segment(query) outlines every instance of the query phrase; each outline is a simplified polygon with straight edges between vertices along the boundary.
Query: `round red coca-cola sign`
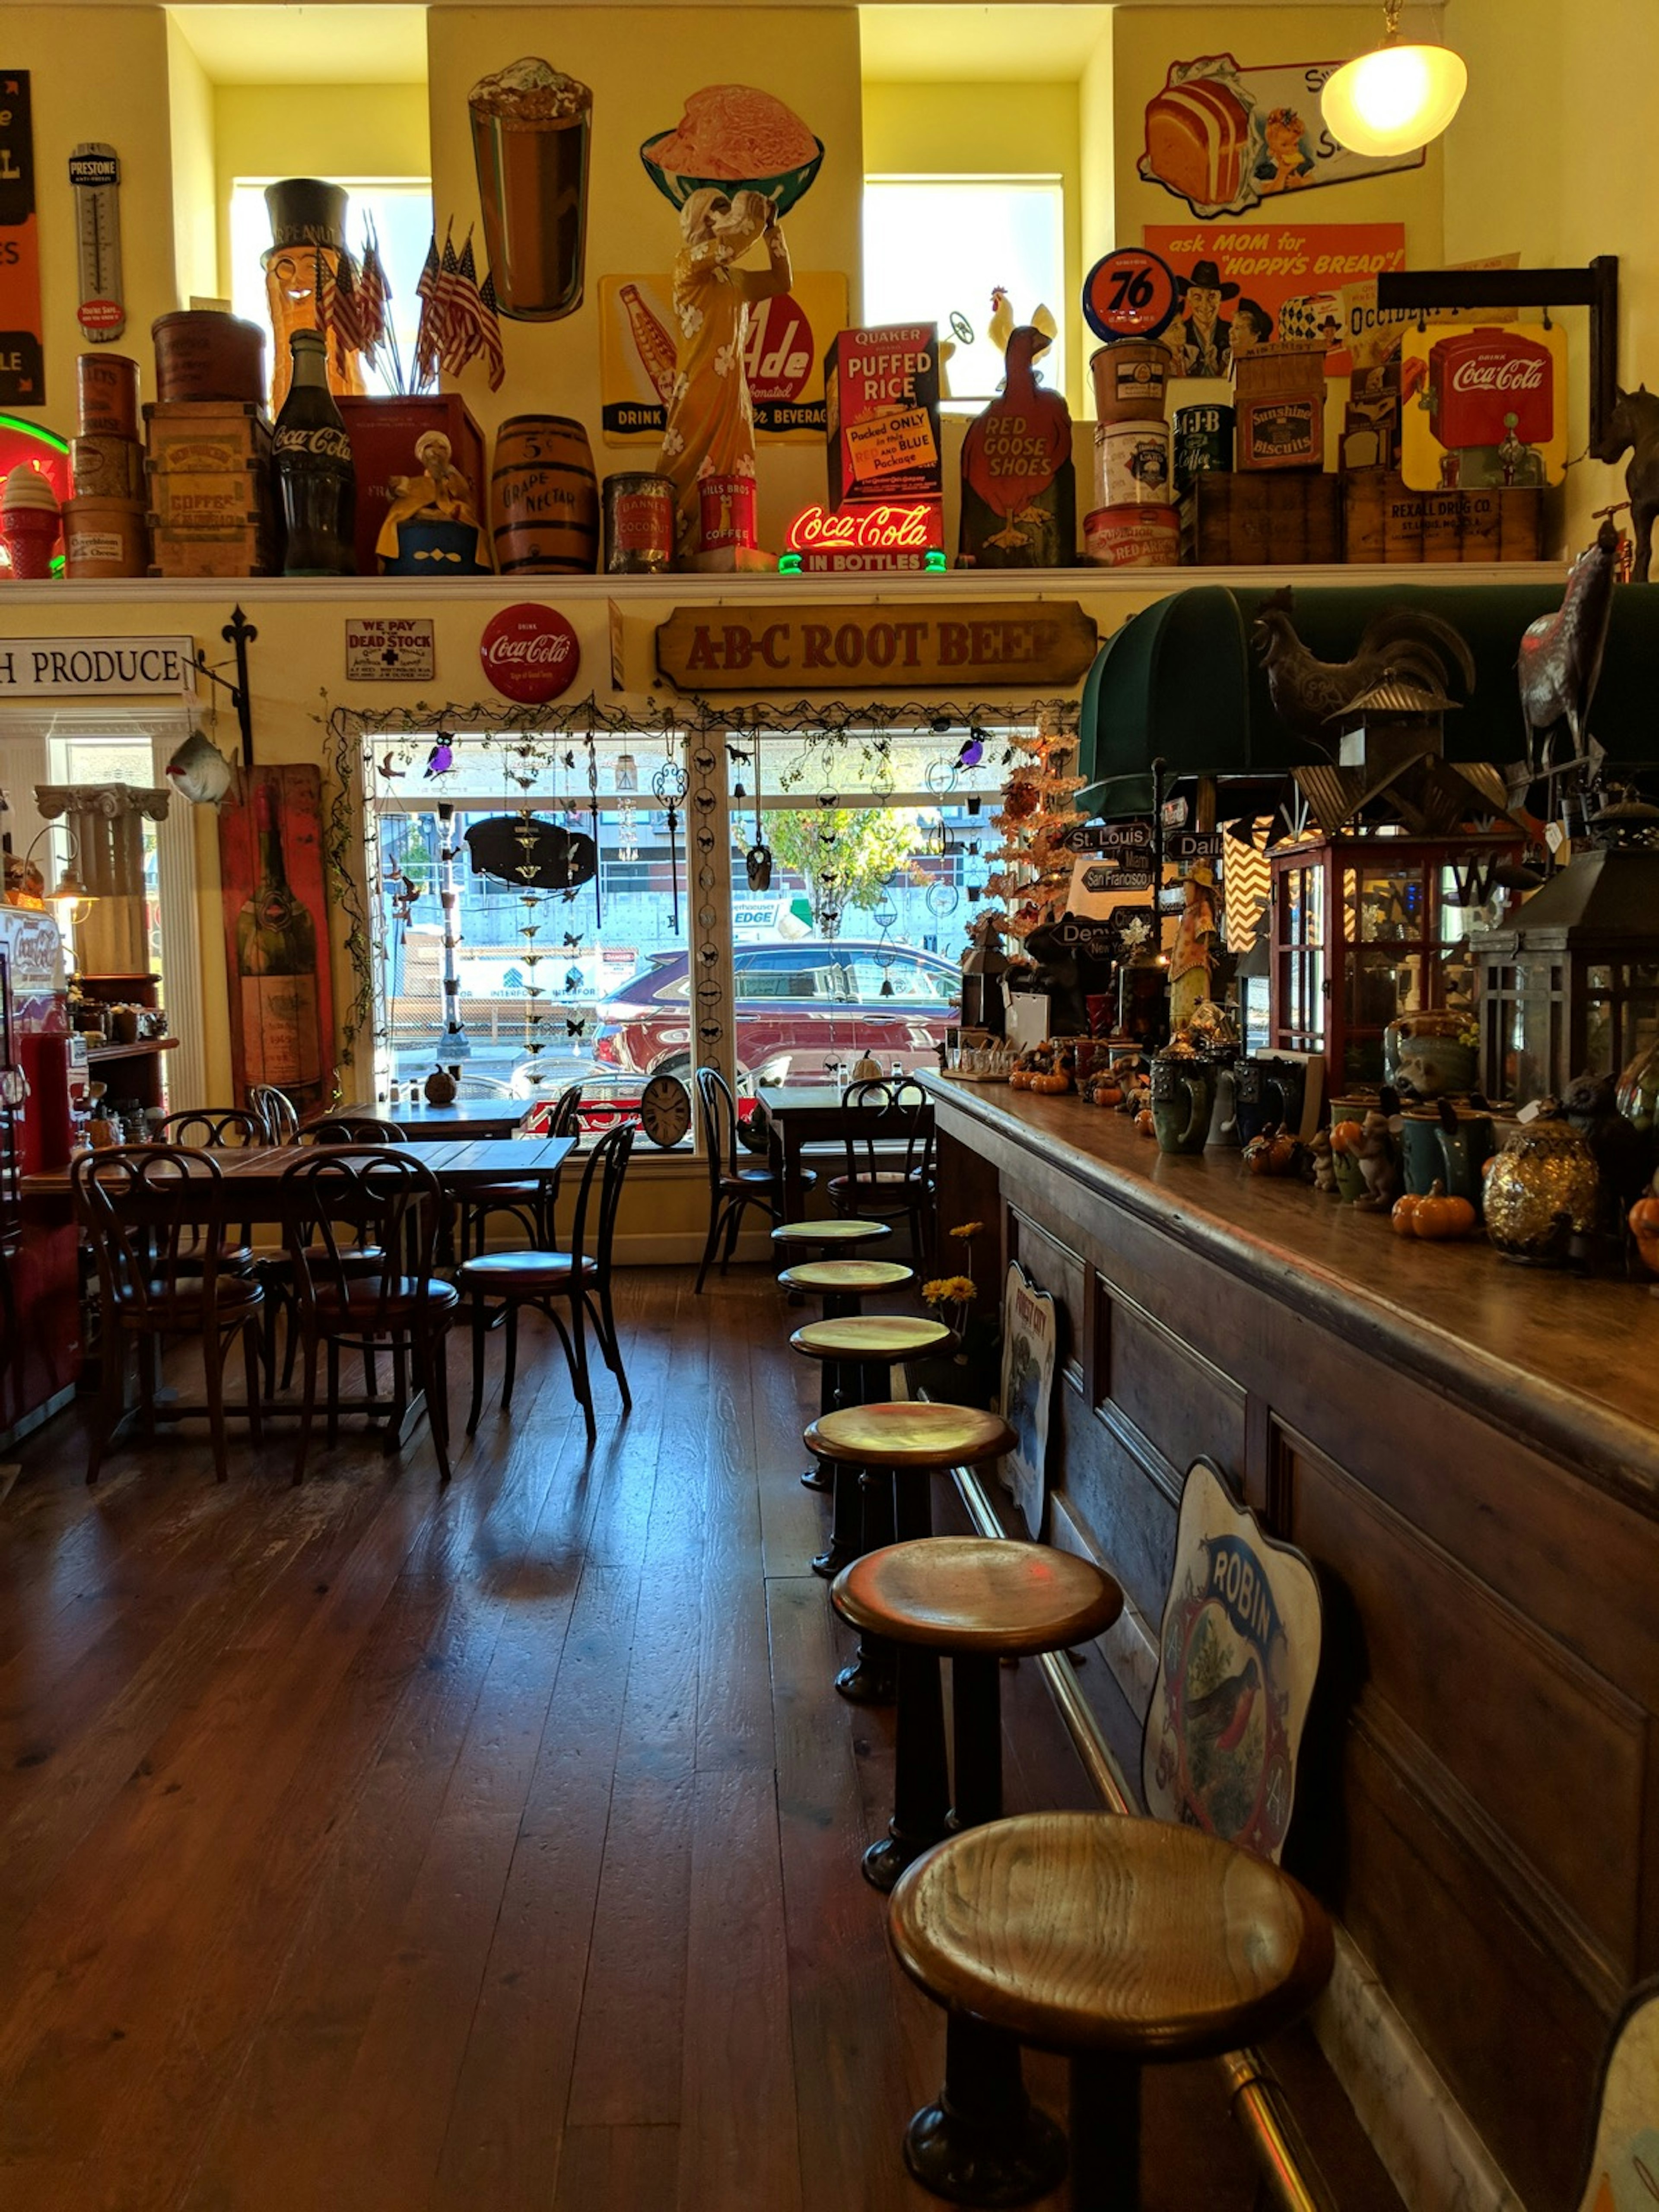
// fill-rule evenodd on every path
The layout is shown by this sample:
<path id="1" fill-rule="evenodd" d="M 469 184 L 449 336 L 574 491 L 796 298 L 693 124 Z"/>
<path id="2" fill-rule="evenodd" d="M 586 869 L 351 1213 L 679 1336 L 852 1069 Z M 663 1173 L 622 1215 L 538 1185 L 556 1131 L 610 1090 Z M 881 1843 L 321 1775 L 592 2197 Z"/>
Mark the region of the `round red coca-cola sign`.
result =
<path id="1" fill-rule="evenodd" d="M 520 603 L 502 610 L 492 618 L 482 635 L 479 653 L 488 681 L 502 695 L 520 703 L 543 704 L 568 690 L 580 668 L 580 647 L 576 633 L 568 620 L 554 609 L 535 603 Z"/>

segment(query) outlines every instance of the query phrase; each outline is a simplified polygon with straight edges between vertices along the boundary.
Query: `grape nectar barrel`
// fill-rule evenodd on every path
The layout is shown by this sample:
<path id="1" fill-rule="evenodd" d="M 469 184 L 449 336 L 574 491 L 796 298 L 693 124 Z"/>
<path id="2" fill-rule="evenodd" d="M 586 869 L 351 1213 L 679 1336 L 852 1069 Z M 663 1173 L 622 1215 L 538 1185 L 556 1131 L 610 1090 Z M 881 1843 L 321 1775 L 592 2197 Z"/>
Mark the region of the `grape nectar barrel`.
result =
<path id="1" fill-rule="evenodd" d="M 599 495 L 586 430 L 578 421 L 556 416 L 526 415 L 508 418 L 499 428 L 491 482 L 490 508 L 496 568 L 501 574 L 588 574 L 596 570 L 599 545 Z"/>

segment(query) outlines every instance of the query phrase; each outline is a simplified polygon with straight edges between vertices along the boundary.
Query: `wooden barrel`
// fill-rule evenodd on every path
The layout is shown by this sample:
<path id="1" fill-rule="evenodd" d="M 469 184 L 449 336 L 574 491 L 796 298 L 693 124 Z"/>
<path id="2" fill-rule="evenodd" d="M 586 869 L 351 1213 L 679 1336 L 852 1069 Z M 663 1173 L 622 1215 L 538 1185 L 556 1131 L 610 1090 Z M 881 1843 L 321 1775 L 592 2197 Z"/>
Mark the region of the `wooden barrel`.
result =
<path id="1" fill-rule="evenodd" d="M 502 574 L 593 573 L 598 561 L 599 513 L 598 487 L 587 435 L 581 423 L 568 417 L 525 414 L 505 420 L 498 432 L 490 491 L 490 512 L 496 568 Z"/>
<path id="2" fill-rule="evenodd" d="M 1422 559 L 1425 563 L 1455 563 L 1461 559 L 1462 495 L 1457 490 L 1436 490 L 1424 495 Z"/>
<path id="3" fill-rule="evenodd" d="M 219 311 L 186 310 L 163 314 L 152 324 L 158 399 L 163 403 L 184 401 L 251 403 L 263 407 L 266 402 L 265 334 L 261 326 Z"/>

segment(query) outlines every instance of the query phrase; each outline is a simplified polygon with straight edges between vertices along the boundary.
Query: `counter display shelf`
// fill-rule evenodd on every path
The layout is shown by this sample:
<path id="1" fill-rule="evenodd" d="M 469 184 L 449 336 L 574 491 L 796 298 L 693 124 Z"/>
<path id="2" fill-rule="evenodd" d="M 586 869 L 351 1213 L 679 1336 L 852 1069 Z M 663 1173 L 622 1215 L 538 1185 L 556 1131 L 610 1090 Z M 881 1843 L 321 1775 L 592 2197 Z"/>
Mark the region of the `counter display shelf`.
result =
<path id="1" fill-rule="evenodd" d="M 1422 1245 L 1304 1185 L 1246 1176 L 1236 1151 L 1168 1158 L 1118 1115 L 1060 1099 L 928 1077 L 939 1127 L 940 1229 L 978 1218 L 997 1231 L 976 1241 L 981 1304 L 997 1297 L 1005 1259 L 1016 1256 L 1063 1309 L 1049 1473 L 1064 1515 L 1125 1583 L 1133 1611 L 1108 1644 L 1121 1705 L 1107 1724 L 1132 1746 L 1146 1700 L 1183 1472 L 1206 1455 L 1320 1571 L 1327 1641 L 1286 1860 L 1334 1909 L 1531 2212 L 1572 2206 L 1600 2051 L 1627 1986 L 1659 1966 L 1659 1312 L 1642 1285 L 1518 1267 L 1481 1243 Z"/>

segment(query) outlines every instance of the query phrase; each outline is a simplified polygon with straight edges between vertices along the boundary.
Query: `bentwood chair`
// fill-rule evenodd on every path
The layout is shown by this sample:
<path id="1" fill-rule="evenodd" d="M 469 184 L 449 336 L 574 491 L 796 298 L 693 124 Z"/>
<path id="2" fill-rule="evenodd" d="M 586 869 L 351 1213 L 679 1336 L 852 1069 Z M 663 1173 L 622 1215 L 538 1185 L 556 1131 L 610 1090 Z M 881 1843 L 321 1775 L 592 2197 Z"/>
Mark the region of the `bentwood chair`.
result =
<path id="1" fill-rule="evenodd" d="M 361 1350 L 370 1374 L 377 1350 L 389 1348 L 393 1361 L 395 1425 L 406 1402 L 408 1361 L 416 1389 L 425 1395 L 441 1480 L 450 1480 L 445 1337 L 459 1302 L 454 1288 L 432 1273 L 442 1194 L 433 1172 L 408 1153 L 368 1145 L 314 1151 L 295 1160 L 283 1176 L 283 1220 L 295 1276 L 295 1316 L 305 1368 L 302 1427 L 293 1480 L 302 1480 L 314 1417 L 319 1347 L 327 1348 L 327 1441 L 336 1442 L 340 1407 L 340 1346 Z"/>
<path id="2" fill-rule="evenodd" d="M 253 1085 L 248 1090 L 248 1108 L 263 1121 L 266 1142 L 276 1147 L 296 1144 L 300 1139 L 300 1120 L 298 1111 L 285 1092 L 270 1085 Z"/>
<path id="3" fill-rule="evenodd" d="M 929 1249 L 934 1194 L 933 1169 L 933 1132 L 926 1095 L 914 1082 L 872 1079 L 850 1085 L 842 1103 L 870 1118 L 870 1127 L 847 1129 L 844 1136 L 845 1169 L 827 1185 L 830 1206 L 838 1216 L 908 1223 L 913 1254 L 919 1255 Z"/>
<path id="4" fill-rule="evenodd" d="M 404 1131 L 394 1121 L 372 1116 L 347 1115 L 326 1117 L 311 1125 L 307 1133 L 313 1144 L 323 1146 L 378 1146 L 400 1144 L 404 1141 Z"/>
<path id="5" fill-rule="evenodd" d="M 521 1306 L 535 1306 L 551 1320 L 561 1338 L 590 1445 L 597 1436 L 585 1333 L 591 1317 L 605 1363 L 615 1376 L 625 1412 L 632 1403 L 621 1357 L 611 1300 L 612 1253 L 617 1215 L 635 1134 L 632 1124 L 618 1124 L 597 1140 L 586 1161 L 578 1191 L 568 1254 L 544 1250 L 509 1250 L 480 1255 L 461 1267 L 459 1291 L 471 1298 L 473 1376 L 468 1434 L 476 1431 L 482 1410 L 485 1340 L 489 1330 L 501 1326 L 507 1337 L 501 1411 L 509 1413 L 516 1371 L 518 1316 Z M 500 1301 L 493 1315 L 489 1302 Z"/>
<path id="6" fill-rule="evenodd" d="M 721 1075 L 713 1068 L 699 1067 L 696 1076 L 703 1146 L 710 1188 L 708 1232 L 696 1285 L 696 1294 L 701 1294 L 709 1268 L 719 1248 L 722 1275 L 735 1251 L 744 1212 L 751 1206 L 762 1208 L 774 1223 L 778 1219 L 781 1191 L 769 1169 L 742 1166 L 738 1133 L 738 1118 L 736 1099 Z M 802 1175 L 803 1188 L 811 1188 L 817 1179 L 811 1170 Z"/>
<path id="7" fill-rule="evenodd" d="M 141 1402 L 148 1436 L 155 1435 L 155 1390 L 161 1352 L 168 1337 L 193 1336 L 201 1340 L 208 1418 L 217 1480 L 227 1479 L 223 1385 L 224 1362 L 232 1338 L 243 1335 L 250 1433 L 257 1439 L 260 1432 L 257 1328 L 264 1297 L 259 1284 L 226 1271 L 222 1263 L 224 1188 L 219 1165 L 208 1151 L 156 1145 L 88 1152 L 73 1162 L 71 1185 L 76 1212 L 95 1256 L 100 1291 L 101 1382 L 85 1479 L 95 1482 L 104 1453 L 124 1413 L 127 1346 L 137 1347 Z"/>
<path id="8" fill-rule="evenodd" d="M 551 1250 L 556 1246 L 556 1218 L 562 1165 L 548 1175 L 507 1178 L 496 1182 L 473 1186 L 459 1202 L 457 1233 L 457 1255 L 465 1263 L 471 1249 L 481 1256 L 485 1250 L 489 1216 L 505 1212 L 518 1222 L 532 1245 Z M 581 1085 L 569 1085 L 559 1097 L 546 1121 L 545 1135 L 579 1137 L 580 1130 Z"/>

